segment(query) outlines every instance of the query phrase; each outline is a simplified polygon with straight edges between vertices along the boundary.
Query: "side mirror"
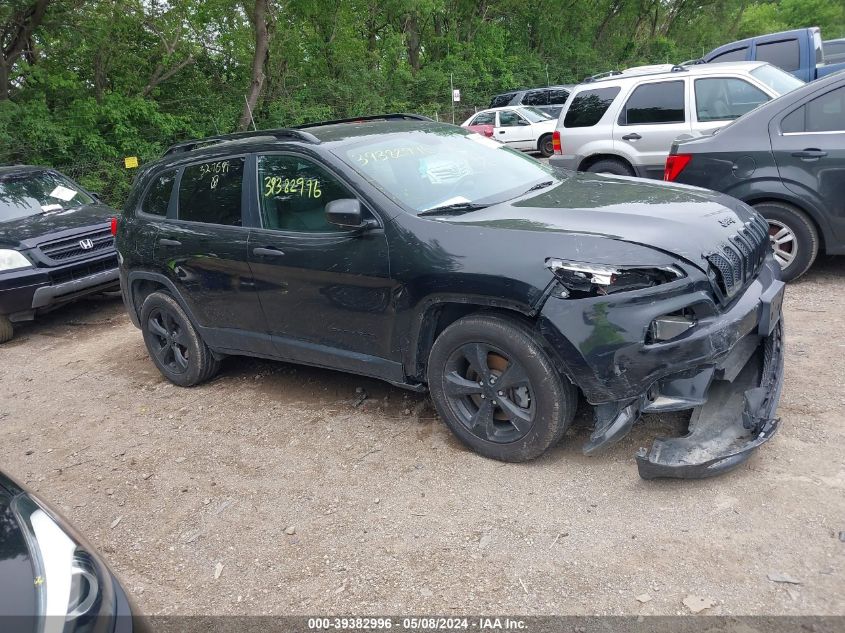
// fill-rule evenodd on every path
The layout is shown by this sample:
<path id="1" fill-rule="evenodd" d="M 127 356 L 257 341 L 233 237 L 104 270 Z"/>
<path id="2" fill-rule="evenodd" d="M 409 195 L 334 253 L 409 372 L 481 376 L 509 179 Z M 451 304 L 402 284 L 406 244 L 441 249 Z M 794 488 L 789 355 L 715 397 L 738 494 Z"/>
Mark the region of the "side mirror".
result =
<path id="1" fill-rule="evenodd" d="M 364 220 L 360 200 L 352 198 L 334 200 L 328 203 L 325 208 L 326 217 L 329 223 L 345 228 L 369 228 L 374 224 L 373 220 Z"/>
<path id="2" fill-rule="evenodd" d="M 521 126 L 527 126 L 531 124 L 527 121 L 523 119 L 519 119 L 518 121 L 518 125 Z"/>

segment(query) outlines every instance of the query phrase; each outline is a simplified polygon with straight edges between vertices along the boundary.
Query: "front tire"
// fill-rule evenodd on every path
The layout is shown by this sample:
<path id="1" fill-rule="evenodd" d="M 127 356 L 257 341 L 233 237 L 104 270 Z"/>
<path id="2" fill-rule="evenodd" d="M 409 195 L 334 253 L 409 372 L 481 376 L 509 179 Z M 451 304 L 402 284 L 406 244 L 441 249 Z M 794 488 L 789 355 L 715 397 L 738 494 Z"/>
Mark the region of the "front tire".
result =
<path id="1" fill-rule="evenodd" d="M 541 136 L 538 142 L 538 150 L 543 157 L 547 158 L 553 155 L 554 151 L 553 138 L 551 134 L 548 134 Z"/>
<path id="2" fill-rule="evenodd" d="M 529 327 L 517 320 L 497 315 L 480 313 L 462 318 L 445 329 L 435 341 L 429 357 L 427 373 L 431 396 L 438 413 L 459 439 L 483 456 L 507 462 L 521 462 L 536 458 L 560 440 L 571 422 L 577 406 L 577 393 L 575 387 L 559 373 Z"/>
<path id="3" fill-rule="evenodd" d="M 163 292 L 154 292 L 147 297 L 142 306 L 140 320 L 145 344 L 154 363 L 165 378 L 180 386 L 189 387 L 202 383 L 212 377 L 219 369 L 220 363 L 213 356 L 182 308 L 172 296 Z"/>
<path id="4" fill-rule="evenodd" d="M 819 239 L 818 232 L 814 224 L 802 211 L 786 203 L 773 201 L 759 203 L 753 206 L 769 223 L 769 234 L 775 258 L 782 270 L 783 281 L 791 281 L 801 276 L 810 268 L 817 256 L 819 249 Z"/>
<path id="5" fill-rule="evenodd" d="M 7 316 L 3 315 L 0 315 L 0 344 L 7 342 L 14 337 L 14 329 L 13 325 Z"/>

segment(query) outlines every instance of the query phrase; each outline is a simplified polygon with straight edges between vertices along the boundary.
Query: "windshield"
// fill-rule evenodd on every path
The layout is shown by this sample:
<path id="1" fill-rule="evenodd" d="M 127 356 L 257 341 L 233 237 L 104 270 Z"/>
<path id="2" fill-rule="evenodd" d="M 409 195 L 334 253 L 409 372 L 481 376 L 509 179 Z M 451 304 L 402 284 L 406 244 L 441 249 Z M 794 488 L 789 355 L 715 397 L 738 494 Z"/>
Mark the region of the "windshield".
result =
<path id="1" fill-rule="evenodd" d="M 396 202 L 416 213 L 451 205 L 492 204 L 522 195 L 531 187 L 545 182 L 558 183 L 563 178 L 559 172 L 498 142 L 460 128 L 440 126 L 423 130 L 368 137 L 334 151 L 336 155 Z"/>
<path id="2" fill-rule="evenodd" d="M 536 123 L 548 120 L 554 118 L 546 112 L 532 107 L 524 107 L 519 110 L 522 115 L 532 123 Z"/>
<path id="3" fill-rule="evenodd" d="M 750 71 L 751 75 L 771 88 L 779 95 L 785 94 L 805 84 L 804 82 L 793 75 L 784 71 L 781 69 L 770 64 L 766 64 Z"/>
<path id="4" fill-rule="evenodd" d="M 34 215 L 77 208 L 92 203 L 93 199 L 70 180 L 50 172 L 26 172 L 0 176 L 0 222 L 8 221 Z"/>

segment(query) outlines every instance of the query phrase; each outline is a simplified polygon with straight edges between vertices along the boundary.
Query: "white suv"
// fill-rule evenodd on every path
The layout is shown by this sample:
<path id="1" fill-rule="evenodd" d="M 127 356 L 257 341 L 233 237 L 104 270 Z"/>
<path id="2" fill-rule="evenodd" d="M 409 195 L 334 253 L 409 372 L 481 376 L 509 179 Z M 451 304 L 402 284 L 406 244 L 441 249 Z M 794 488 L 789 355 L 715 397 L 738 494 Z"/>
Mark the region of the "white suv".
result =
<path id="1" fill-rule="evenodd" d="M 732 62 L 689 66 L 675 66 L 668 69 L 643 68 L 611 73 L 592 78 L 575 87 L 559 117 L 554 137 L 555 155 L 550 158 L 550 164 L 573 170 L 657 178 L 663 178 L 665 161 L 674 140 L 679 136 L 703 133 L 723 126 L 763 103 L 800 86 L 804 83 L 785 71 L 763 62 Z"/>

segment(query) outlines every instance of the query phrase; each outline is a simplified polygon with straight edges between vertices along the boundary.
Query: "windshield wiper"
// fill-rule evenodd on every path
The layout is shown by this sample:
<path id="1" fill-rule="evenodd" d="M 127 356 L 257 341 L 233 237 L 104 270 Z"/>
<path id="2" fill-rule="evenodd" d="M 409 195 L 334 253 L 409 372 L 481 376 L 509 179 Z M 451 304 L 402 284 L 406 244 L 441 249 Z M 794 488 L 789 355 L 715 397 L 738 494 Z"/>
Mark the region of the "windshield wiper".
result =
<path id="1" fill-rule="evenodd" d="M 526 190 L 524 193 L 528 194 L 527 193 L 545 188 L 550 186 L 554 184 L 554 181 L 544 181 L 539 183 L 538 183 Z"/>
<path id="2" fill-rule="evenodd" d="M 418 217 L 441 215 L 459 215 L 463 213 L 486 208 L 491 205 L 469 202 L 459 202 L 431 208 L 417 213 Z"/>

